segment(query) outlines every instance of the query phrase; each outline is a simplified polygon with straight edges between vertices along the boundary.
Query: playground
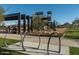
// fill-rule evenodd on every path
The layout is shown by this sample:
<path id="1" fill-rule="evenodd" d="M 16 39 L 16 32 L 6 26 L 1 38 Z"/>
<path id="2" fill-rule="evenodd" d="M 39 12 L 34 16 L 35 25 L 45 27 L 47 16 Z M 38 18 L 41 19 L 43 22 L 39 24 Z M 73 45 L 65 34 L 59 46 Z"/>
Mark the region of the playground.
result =
<path id="1" fill-rule="evenodd" d="M 26 54 L 30 54 L 35 55 L 33 54 L 37 55 L 40 54 L 38 55 L 42 55 L 45 54 L 43 55 L 47 54 L 47 44 L 49 37 L 44 36 L 46 37 L 42 37 L 40 36 L 41 39 L 41 42 L 38 41 L 40 41 L 39 38 L 39 36 L 31 34 L 31 37 L 30 35 L 26 35 L 23 43 L 23 48 L 21 44 L 22 44 L 21 41 L 22 43 L 21 39 L 21 35 L 17 34 L 7 34 L 7 37 L 6 34 L 4 33 L 3 33 L 1 34 L 0 35 L 1 38 L 4 38 L 3 41 L 4 40 L 5 42 L 5 37 L 4 39 L 5 35 L 6 37 L 6 42 L 8 43 L 7 41 L 8 39 L 12 40 L 10 39 L 16 40 L 20 40 L 20 42 L 13 42 L 16 44 L 9 44 L 11 45 L 7 44 L 7 46 L 4 41 L 4 43 L 1 44 L 5 44 L 4 45 L 3 49 L 7 49 L 13 51 L 17 51 L 21 54 L 24 55 L 24 54 L 28 55 Z M 78 42 L 78 40 L 70 40 L 72 39 L 69 40 L 62 37 L 61 40 L 61 48 L 60 46 L 61 50 L 59 48 L 59 42 L 58 38 L 54 38 L 56 37 L 52 38 L 51 38 L 49 50 L 49 54 L 52 55 L 69 55 L 69 48 L 70 46 L 75 47 L 79 47 Z M 38 47 L 39 43 L 40 43 L 40 46 L 38 50 Z M 59 52 L 60 50 L 60 54 Z M 5 51 L 4 52 L 5 54 Z"/>
<path id="2" fill-rule="evenodd" d="M 79 39 L 78 41 L 79 37 L 79 33 L 78 29 L 79 30 L 77 26 L 79 24 L 75 24 L 75 22 L 73 22 L 73 25 L 67 23 L 62 25 L 61 25 L 57 23 L 52 15 L 53 15 L 53 12 L 51 11 L 47 11 L 43 12 L 42 10 L 42 12 L 38 11 L 40 12 L 35 12 L 32 14 L 28 15 L 25 13 L 18 12 L 14 13 L 6 14 L 2 16 L 4 17 L 0 16 L 2 17 L 0 21 L 0 54 L 3 55 L 70 55 L 79 54 L 79 50 L 78 52 L 79 46 Z M 17 24 L 11 25 L 6 25 L 4 24 L 8 22 L 6 21 L 12 21 L 10 22 L 16 21 Z"/>
<path id="3" fill-rule="evenodd" d="M 25 36 L 29 37 L 27 36 L 32 36 L 36 38 L 37 37 L 38 38 L 38 42 L 36 42 L 37 43 L 33 46 L 37 46 L 38 44 L 38 47 L 33 49 L 36 50 L 34 49 L 39 50 L 40 50 L 42 40 L 44 40 L 44 38 L 42 39 L 41 37 L 45 37 L 46 41 L 45 39 L 45 45 L 43 42 L 42 46 L 44 49 L 46 45 L 46 50 L 42 52 L 46 52 L 44 53 L 48 55 L 50 54 L 50 49 L 49 51 L 50 47 L 51 38 L 53 41 L 52 37 L 56 37 L 57 40 L 58 38 L 57 42 L 58 40 L 58 45 L 53 49 L 57 48 L 56 49 L 58 48 L 57 52 L 56 50 L 55 53 L 59 54 L 61 54 L 59 53 L 64 54 L 60 52 L 62 51 L 63 52 L 62 50 L 66 49 L 64 48 L 65 47 L 61 48 L 61 36 L 62 38 L 65 31 L 66 30 L 62 28 L 60 29 L 56 29 L 54 25 L 53 28 L 54 29 L 48 29 L 50 30 L 46 29 L 52 24 L 49 25 L 50 22 L 51 24 L 51 16 L 52 12 L 50 11 L 47 12 L 47 18 L 46 16 L 41 18 L 38 16 L 43 15 L 43 12 L 35 12 L 36 17 L 37 15 L 36 19 L 38 19 L 43 20 L 46 25 L 41 26 L 43 25 L 39 25 L 39 28 L 36 28 L 36 25 L 33 26 L 33 24 L 36 24 L 32 22 L 35 22 L 33 20 L 33 16 L 31 16 L 19 13 L 11 14 L 6 15 L 5 17 L 5 21 L 14 20 L 18 20 L 18 22 L 17 29 L 14 25 L 11 29 L 10 25 L 9 27 L 4 27 L 4 29 L 2 31 L 3 35 L 2 33 L 2 36 L 0 35 L 3 39 L 4 38 L 3 42 L 4 40 L 4 46 L 6 47 L 2 47 L 4 48 L 7 47 L 7 49 L 9 49 L 8 46 L 9 47 L 7 43 L 7 40 L 6 40 L 8 36 L 8 39 L 11 39 L 9 38 L 14 39 L 12 38 L 16 39 L 16 38 L 20 40 L 20 41 L 19 45 L 20 43 L 19 47 L 17 46 L 12 45 L 12 48 L 10 47 L 11 48 L 10 51 L 11 49 L 17 50 L 18 48 L 24 51 L 25 52 L 28 52 L 26 50 L 28 49 L 24 47 L 26 47 L 27 44 L 29 47 L 33 47 L 31 46 L 35 43 L 34 42 L 30 42 L 32 43 L 26 41 L 29 39 L 30 41 L 30 38 L 25 38 L 27 37 Z M 21 26 L 21 20 L 23 20 L 23 26 Z M 26 19 L 27 21 L 27 30 L 26 27 Z M 35 39 L 32 38 L 32 41 L 34 41 Z M 13 36 L 17 36 L 15 37 L 11 37 L 11 35 Z M 37 29 L 36 31 L 34 28 L 34 27 Z M 20 29 L 23 27 L 23 30 Z M 42 31 L 43 26 L 44 28 Z M 39 24 L 41 24 L 40 21 Z M 47 39 L 47 44 L 46 42 Z M 19 34 L 19 38 L 18 36 Z M 39 30 L 40 29 L 42 30 Z M 37 41 L 37 38 L 36 40 Z M 41 52 L 37 51 L 40 52 L 38 54 Z"/>

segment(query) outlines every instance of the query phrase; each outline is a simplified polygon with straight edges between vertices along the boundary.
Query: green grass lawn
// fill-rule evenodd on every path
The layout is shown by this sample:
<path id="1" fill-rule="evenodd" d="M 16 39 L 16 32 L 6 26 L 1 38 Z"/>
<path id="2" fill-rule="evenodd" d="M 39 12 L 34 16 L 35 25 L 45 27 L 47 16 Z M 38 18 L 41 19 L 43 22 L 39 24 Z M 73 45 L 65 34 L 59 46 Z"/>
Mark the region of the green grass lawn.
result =
<path id="1" fill-rule="evenodd" d="M 70 31 L 64 34 L 66 35 L 63 37 L 67 38 L 74 39 L 79 39 L 79 31 Z"/>
<path id="2" fill-rule="evenodd" d="M 71 55 L 79 55 L 79 48 L 77 47 L 71 47 L 69 48 L 70 52 L 69 50 L 70 54 Z"/>
<path id="3" fill-rule="evenodd" d="M 1 48 L 2 47 L 4 46 L 3 41 L 5 39 L 1 38 L 0 39 L 0 55 L 24 55 L 24 54 L 17 51 L 9 50 Z M 20 40 L 8 39 L 6 39 L 8 45 L 9 45 L 19 42 Z"/>
<path id="4" fill-rule="evenodd" d="M 1 48 L 0 48 L 0 55 L 26 55 L 26 54 L 18 52 L 19 51 L 9 50 Z"/>
<path id="5" fill-rule="evenodd" d="M 77 29 L 68 29 L 68 31 L 66 32 L 64 37 L 66 38 L 73 39 L 79 39 L 79 30 Z"/>
<path id="6" fill-rule="evenodd" d="M 20 40 L 8 39 L 6 39 L 8 45 L 9 45 L 19 42 Z M 4 44 L 4 39 L 2 38 L 0 38 L 0 47 L 4 46 L 4 45 L 3 42 Z"/>

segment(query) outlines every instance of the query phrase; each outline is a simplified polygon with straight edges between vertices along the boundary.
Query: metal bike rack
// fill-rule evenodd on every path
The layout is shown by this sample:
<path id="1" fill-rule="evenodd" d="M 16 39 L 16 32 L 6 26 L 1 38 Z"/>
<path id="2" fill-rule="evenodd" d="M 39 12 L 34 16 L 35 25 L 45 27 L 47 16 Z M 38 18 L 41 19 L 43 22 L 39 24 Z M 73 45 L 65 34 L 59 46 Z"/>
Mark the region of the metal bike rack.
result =
<path id="1" fill-rule="evenodd" d="M 23 38 L 21 34 L 21 43 L 23 51 L 27 51 L 26 50 L 24 46 L 24 40 L 26 36 L 26 31 L 23 36 Z M 39 35 L 39 41 L 37 49 L 39 49 L 41 41 L 41 39 Z"/>
<path id="2" fill-rule="evenodd" d="M 3 42 L 4 46 L 7 47 L 8 47 L 7 40 L 6 42 L 7 33 L 6 33 L 3 39 L 4 39 Z"/>
<path id="3" fill-rule="evenodd" d="M 24 33 L 23 37 L 21 33 L 20 35 L 21 39 L 21 44 L 23 51 L 27 51 L 26 50 L 24 46 L 24 40 L 27 34 L 25 33 Z M 53 33 L 47 37 L 50 37 L 48 38 L 47 47 L 47 55 L 49 55 L 50 50 L 49 49 L 51 38 L 55 36 L 52 35 L 55 33 Z M 57 52 L 60 53 L 61 51 L 61 36 L 56 37 L 58 38 L 59 42 L 59 47 Z M 38 47 L 37 46 L 38 50 L 40 48 L 41 40 L 41 36 L 39 34 L 38 38 L 39 36 L 39 40 Z M 4 38 L 4 44 L 6 48 L 7 46 L 7 41 L 6 40 L 7 32 Z"/>
<path id="4" fill-rule="evenodd" d="M 51 36 L 54 34 L 52 34 L 47 37 L 49 37 L 47 45 L 47 55 L 49 55 L 50 49 L 49 51 L 50 42 L 51 38 L 55 36 Z M 61 36 L 56 37 L 59 39 L 59 46 L 58 51 L 55 51 L 59 53 L 61 52 Z M 24 44 L 23 43 L 26 35 L 23 36 L 25 37 L 21 40 L 23 40 L 22 43 L 22 48 L 25 52 Z M 41 36 L 39 34 L 39 38 L 38 49 L 39 49 L 41 42 L 41 37 L 40 39 Z"/>
<path id="5" fill-rule="evenodd" d="M 40 48 L 41 40 L 40 36 L 39 35 L 39 39 L 38 50 Z"/>
<path id="6" fill-rule="evenodd" d="M 21 43 L 23 51 L 26 51 L 24 47 L 24 41 L 25 35 L 23 38 L 22 35 L 20 35 L 21 37 Z M 7 40 L 6 42 L 7 32 L 4 37 L 3 43 L 6 48 L 8 47 Z"/>
<path id="7" fill-rule="evenodd" d="M 26 51 L 24 47 L 24 42 L 25 34 L 23 38 L 21 34 L 21 43 L 23 51 Z"/>
<path id="8" fill-rule="evenodd" d="M 47 47 L 47 55 L 49 55 L 49 49 L 50 41 L 52 36 L 50 35 L 48 40 Z M 61 38 L 60 40 L 61 37 L 60 36 L 58 37 L 59 41 L 59 47 L 57 52 L 60 53 L 61 51 Z"/>

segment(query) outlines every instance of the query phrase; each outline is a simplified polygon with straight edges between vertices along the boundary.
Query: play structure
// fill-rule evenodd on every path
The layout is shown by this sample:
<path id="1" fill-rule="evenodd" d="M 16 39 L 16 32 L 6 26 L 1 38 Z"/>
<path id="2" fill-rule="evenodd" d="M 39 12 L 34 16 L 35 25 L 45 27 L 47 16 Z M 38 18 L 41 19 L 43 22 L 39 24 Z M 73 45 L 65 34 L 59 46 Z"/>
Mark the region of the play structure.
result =
<path id="1" fill-rule="evenodd" d="M 18 27 L 17 31 L 19 32 L 17 32 L 20 36 L 21 34 L 21 42 L 23 51 L 25 51 L 24 42 L 24 40 L 27 35 L 32 36 L 38 36 L 39 38 L 39 41 L 37 49 L 39 49 L 40 45 L 42 39 L 40 37 L 48 37 L 47 50 L 47 52 L 48 56 L 50 51 L 49 48 L 50 42 L 52 37 L 57 37 L 59 41 L 59 47 L 58 51 L 55 52 L 60 53 L 61 51 L 61 37 L 62 37 L 64 32 L 55 31 L 51 30 L 53 31 L 43 31 L 45 30 L 33 32 L 32 22 L 32 18 L 34 17 L 31 16 L 19 13 L 15 13 L 13 14 L 9 14 L 5 16 L 5 21 L 14 20 L 18 20 L 18 24 L 17 27 L 18 25 L 17 29 Z M 47 21 L 51 22 L 51 18 L 52 20 L 51 15 L 52 14 L 51 11 L 48 11 L 47 14 L 47 16 L 42 18 L 42 20 L 49 20 Z M 23 20 L 23 33 L 21 33 L 21 20 Z M 39 15 L 43 15 L 43 12 L 37 12 L 34 14 Z M 7 45 L 6 38 L 4 38 L 5 40 L 4 39 L 5 43 L 4 43 L 6 47 Z M 27 21 L 27 30 L 26 27 L 26 19 Z M 10 31 L 10 28 L 7 29 Z M 30 25 L 31 23 L 31 27 Z M 14 28 L 14 30 L 15 30 L 15 29 Z M 39 33 L 39 34 L 38 35 L 38 33 Z"/>

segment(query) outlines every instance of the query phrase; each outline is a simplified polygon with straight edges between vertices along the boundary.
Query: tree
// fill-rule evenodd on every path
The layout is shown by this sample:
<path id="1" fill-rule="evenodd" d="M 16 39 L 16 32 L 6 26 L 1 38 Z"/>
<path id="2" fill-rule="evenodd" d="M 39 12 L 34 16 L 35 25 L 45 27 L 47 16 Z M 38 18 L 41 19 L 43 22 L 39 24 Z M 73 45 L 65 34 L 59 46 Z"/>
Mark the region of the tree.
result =
<path id="1" fill-rule="evenodd" d="M 5 12 L 3 8 L 1 6 L 0 8 L 0 20 L 4 20 L 4 16 L 3 13 Z"/>
<path id="2" fill-rule="evenodd" d="M 74 24 L 79 23 L 79 18 L 77 18 L 71 23 Z"/>
<path id="3" fill-rule="evenodd" d="M 0 9 L 0 24 L 3 22 L 4 18 L 3 12 L 4 13 L 5 12 L 3 8 L 1 6 Z"/>
<path id="4" fill-rule="evenodd" d="M 79 18 L 77 18 L 72 22 L 73 28 L 79 29 Z"/>
<path id="5" fill-rule="evenodd" d="M 40 15 L 34 15 L 33 20 L 33 21 L 32 25 L 34 29 L 38 30 L 42 30 L 44 27 L 45 23 L 41 18 L 43 17 Z"/>
<path id="6" fill-rule="evenodd" d="M 69 28 L 73 27 L 71 26 L 73 25 L 67 22 L 63 24 L 62 23 L 61 27 Z"/>
<path id="7" fill-rule="evenodd" d="M 54 20 L 52 23 L 52 28 L 55 32 L 56 30 L 57 22 Z"/>

